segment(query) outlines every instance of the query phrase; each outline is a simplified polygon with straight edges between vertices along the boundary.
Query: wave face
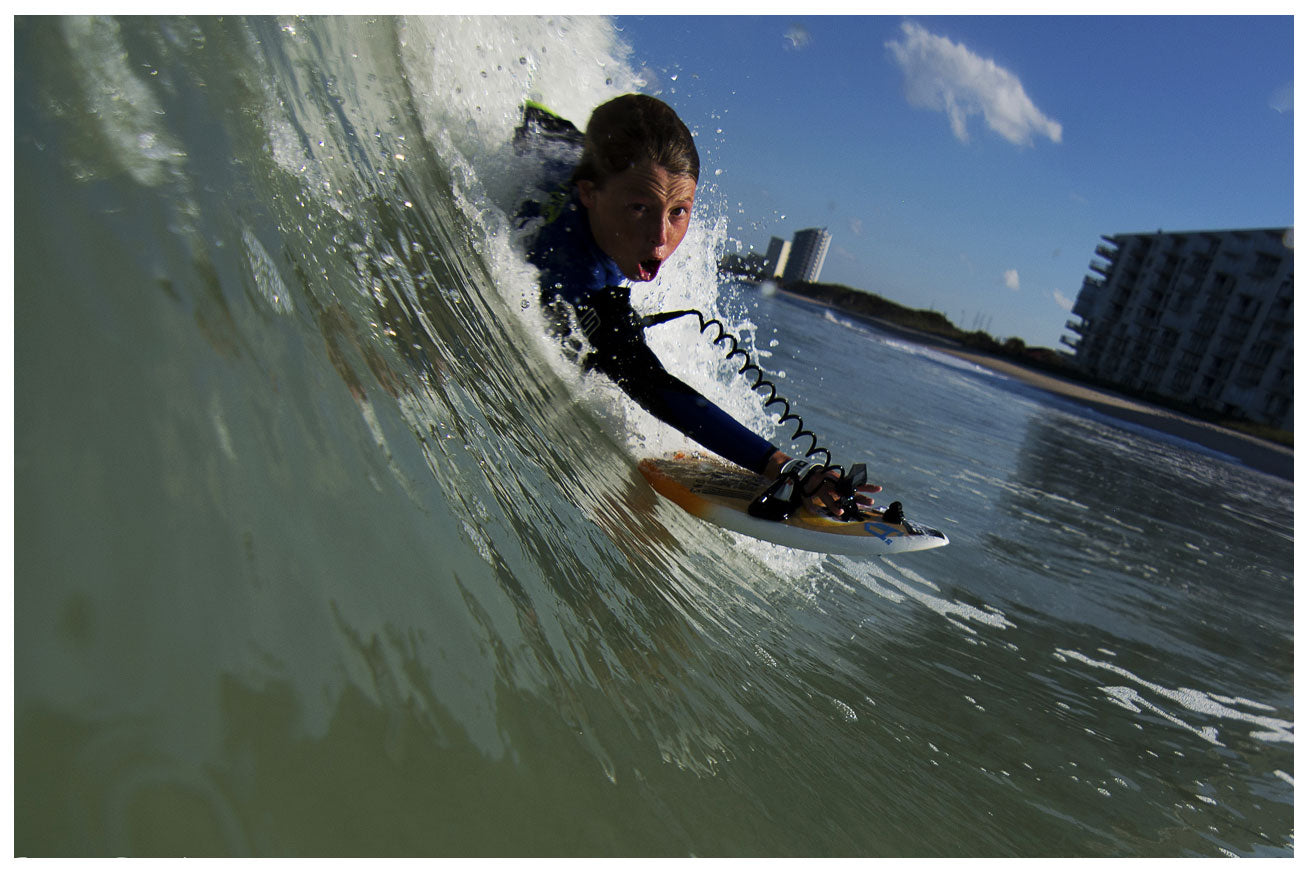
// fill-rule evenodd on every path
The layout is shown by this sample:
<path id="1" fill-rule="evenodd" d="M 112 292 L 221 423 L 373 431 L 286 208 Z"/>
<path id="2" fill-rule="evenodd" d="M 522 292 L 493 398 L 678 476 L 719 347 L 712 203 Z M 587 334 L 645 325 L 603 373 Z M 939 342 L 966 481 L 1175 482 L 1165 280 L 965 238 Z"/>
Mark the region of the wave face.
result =
<path id="1" fill-rule="evenodd" d="M 869 451 L 870 433 L 849 423 L 853 398 L 887 407 L 858 369 L 822 374 L 788 350 L 818 341 L 850 344 L 838 360 L 899 369 L 919 404 L 879 427 L 880 463 L 954 544 L 936 561 L 859 562 L 788 552 L 708 528 L 660 500 L 634 470 L 634 458 L 684 445 L 601 382 L 581 379 L 542 335 L 533 270 L 520 259 L 509 215 L 532 174 L 508 145 L 524 99 L 539 99 L 580 123 L 606 97 L 647 87 L 608 20 L 515 18 L 431 19 L 50 18 L 16 20 L 15 854 L 20 855 L 700 855 L 1291 854 L 1291 631 L 1280 617 L 1291 601 L 1291 490 L 1271 481 L 1246 485 L 1225 511 L 1261 558 L 1215 551 L 1195 518 L 1124 530 L 1106 515 L 1075 538 L 1067 468 L 1071 438 L 1176 482 L 1245 483 L 1237 470 L 1201 457 L 1167 468 L 1147 441 L 1069 419 L 1062 430 L 1032 397 L 1011 405 L 1017 435 L 970 432 L 1003 391 L 831 324 L 797 305 L 730 288 L 708 301 L 728 222 L 703 205 L 673 269 L 634 293 L 639 308 L 708 307 L 814 401 L 805 407 L 850 454 Z M 686 325 L 670 325 L 651 340 L 669 365 L 754 428 L 775 428 L 723 357 Z M 1155 626 L 1109 605 L 1128 592 L 1144 604 L 1201 574 L 1216 590 L 1257 561 L 1243 625 L 1206 635 L 1182 600 Z M 972 523 L 990 512 L 1041 523 L 1055 556 L 1048 563 Z M 1157 534 L 1201 544 L 1142 570 Z M 1220 660 L 1259 626 L 1269 633 L 1249 664 Z M 1087 613 L 1044 589 L 1088 579 Z"/>

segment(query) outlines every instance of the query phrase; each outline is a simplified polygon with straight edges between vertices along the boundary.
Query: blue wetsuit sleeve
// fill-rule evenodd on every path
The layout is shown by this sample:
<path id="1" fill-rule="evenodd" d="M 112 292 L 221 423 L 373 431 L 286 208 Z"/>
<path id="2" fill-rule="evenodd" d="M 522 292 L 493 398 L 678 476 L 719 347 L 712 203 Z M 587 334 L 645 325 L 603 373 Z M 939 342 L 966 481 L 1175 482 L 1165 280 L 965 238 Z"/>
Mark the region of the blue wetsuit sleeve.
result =
<path id="1" fill-rule="evenodd" d="M 774 445 L 745 427 L 690 386 L 668 373 L 657 357 L 641 338 L 640 329 L 617 323 L 613 316 L 588 336 L 595 350 L 587 359 L 586 366 L 598 370 L 610 378 L 636 402 L 655 417 L 677 429 L 707 449 L 744 468 L 761 474 L 776 450 Z"/>
<path id="2" fill-rule="evenodd" d="M 655 398 L 643 398 L 631 393 L 634 398 L 655 415 L 675 427 L 706 448 L 740 466 L 757 473 L 762 473 L 776 449 L 773 444 L 746 428 L 724 411 L 671 375 L 669 380 L 682 386 L 657 389 L 653 394 Z"/>

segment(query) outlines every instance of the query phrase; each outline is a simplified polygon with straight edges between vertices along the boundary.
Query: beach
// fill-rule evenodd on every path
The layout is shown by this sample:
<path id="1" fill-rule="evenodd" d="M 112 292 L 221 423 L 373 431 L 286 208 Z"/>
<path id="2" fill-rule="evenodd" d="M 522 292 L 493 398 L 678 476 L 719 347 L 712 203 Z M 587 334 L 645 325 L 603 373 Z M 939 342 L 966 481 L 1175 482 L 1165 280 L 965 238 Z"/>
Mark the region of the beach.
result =
<path id="1" fill-rule="evenodd" d="M 1233 457 L 1245 466 L 1292 481 L 1294 466 L 1292 448 L 1195 418 L 1139 400 L 1074 382 L 1034 368 L 1029 368 L 1011 360 L 970 349 L 952 341 L 874 318 L 860 317 L 878 328 L 1009 377 L 1020 380 L 1031 386 L 1077 401 L 1091 409 L 1126 422 L 1159 431 Z"/>

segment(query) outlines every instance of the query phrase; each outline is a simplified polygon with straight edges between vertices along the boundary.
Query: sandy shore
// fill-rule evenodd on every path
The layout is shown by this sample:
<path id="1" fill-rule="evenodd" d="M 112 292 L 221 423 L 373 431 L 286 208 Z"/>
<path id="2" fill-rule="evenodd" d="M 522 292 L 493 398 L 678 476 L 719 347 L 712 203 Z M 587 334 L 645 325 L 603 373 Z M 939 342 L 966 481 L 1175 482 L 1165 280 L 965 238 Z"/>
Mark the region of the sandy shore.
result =
<path id="1" fill-rule="evenodd" d="M 1046 391 L 1076 400 L 1081 404 L 1104 414 L 1180 438 L 1236 458 L 1247 467 L 1289 480 L 1293 479 L 1293 452 L 1291 448 L 1219 426 L 1137 400 L 1065 380 L 1042 371 L 1028 368 L 1006 359 L 974 351 L 947 340 L 873 319 L 864 319 L 880 329 L 917 343 L 963 359 Z"/>

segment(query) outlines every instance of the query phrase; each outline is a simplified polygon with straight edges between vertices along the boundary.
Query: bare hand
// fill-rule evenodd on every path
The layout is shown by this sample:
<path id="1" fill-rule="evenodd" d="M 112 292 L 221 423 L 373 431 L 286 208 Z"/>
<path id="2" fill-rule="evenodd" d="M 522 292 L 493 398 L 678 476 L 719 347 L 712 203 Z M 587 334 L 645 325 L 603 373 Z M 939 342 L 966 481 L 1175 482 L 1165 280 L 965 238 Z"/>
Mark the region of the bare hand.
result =
<path id="1" fill-rule="evenodd" d="M 842 494 L 837 487 L 839 479 L 837 471 L 828 471 L 824 476 L 824 482 L 818 483 L 811 480 L 803 484 L 804 504 L 815 513 L 826 513 L 836 516 L 840 515 Z M 873 500 L 867 496 L 881 491 L 881 485 L 866 484 L 856 489 L 857 508 L 864 511 L 873 507 Z M 762 473 L 773 480 L 779 476 L 782 468 L 791 458 L 781 451 L 776 451 Z"/>
<path id="2" fill-rule="evenodd" d="M 838 487 L 839 477 L 837 471 L 828 471 L 824 474 L 822 482 L 816 483 L 814 475 L 802 483 L 805 505 L 816 513 L 825 512 L 831 515 L 840 517 L 842 510 L 841 503 L 843 496 Z M 873 484 L 865 484 L 856 489 L 857 508 L 863 512 L 872 508 L 874 504 L 873 499 L 867 496 L 882 491 L 882 486 Z"/>

